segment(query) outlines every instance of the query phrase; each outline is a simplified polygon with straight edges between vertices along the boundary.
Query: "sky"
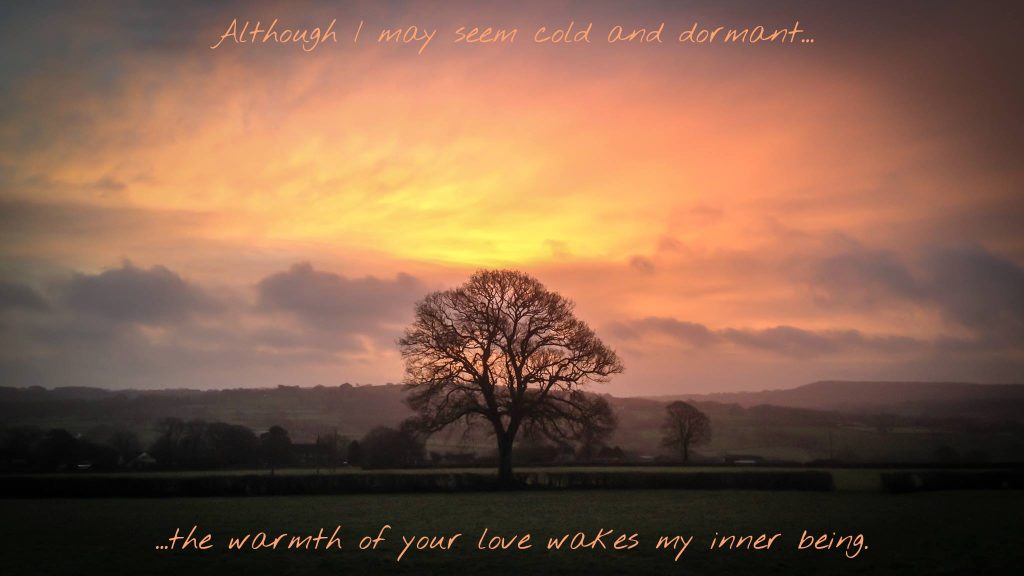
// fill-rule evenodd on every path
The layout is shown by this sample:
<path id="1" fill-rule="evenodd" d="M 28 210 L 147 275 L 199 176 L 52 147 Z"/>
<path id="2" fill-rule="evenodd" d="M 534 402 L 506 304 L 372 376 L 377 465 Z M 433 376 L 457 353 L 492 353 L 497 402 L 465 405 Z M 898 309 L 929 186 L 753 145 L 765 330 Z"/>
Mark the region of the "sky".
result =
<path id="1" fill-rule="evenodd" d="M 0 324 L 0 385 L 209 388 L 399 382 L 404 377 L 395 342 L 424 294 L 457 285 L 481 268 L 523 269 L 576 303 L 577 314 L 621 355 L 626 371 L 595 390 L 628 396 L 788 388 L 822 379 L 1024 382 L 1024 130 L 1018 36 L 1023 8 L 1016 2 L 895 2 L 185 2 L 5 3 L 0 9 Z M 216 43 L 233 20 L 268 23 L 277 17 L 282 28 L 336 25 L 338 39 L 306 52 L 297 45 Z M 797 21 L 813 43 L 681 46 L 675 37 L 692 25 L 785 28 Z M 468 46 L 451 42 L 458 26 L 519 28 L 516 43 Z M 604 36 L 612 25 L 653 28 L 666 23 L 663 44 L 608 45 Z M 536 27 L 564 27 L 593 21 L 592 43 L 534 44 Z M 430 44 L 377 44 L 381 27 L 413 26 L 438 29 Z"/>

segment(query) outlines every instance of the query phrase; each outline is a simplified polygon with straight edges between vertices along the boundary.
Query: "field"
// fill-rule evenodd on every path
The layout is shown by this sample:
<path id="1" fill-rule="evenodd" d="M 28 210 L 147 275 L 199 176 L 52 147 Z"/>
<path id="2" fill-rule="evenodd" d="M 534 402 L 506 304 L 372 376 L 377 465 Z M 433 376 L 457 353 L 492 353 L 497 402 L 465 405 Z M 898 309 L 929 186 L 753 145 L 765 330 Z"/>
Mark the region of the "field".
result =
<path id="1" fill-rule="evenodd" d="M 369 573 L 439 574 L 462 570 L 472 574 L 603 573 L 700 574 L 916 574 L 1012 573 L 1024 560 L 1018 540 L 1024 521 L 1024 501 L 1016 491 L 935 492 L 900 495 L 847 491 L 829 492 L 655 491 L 576 491 L 507 493 L 408 494 L 246 498 L 30 500 L 5 500 L 0 571 L 5 574 L 248 574 Z M 305 535 L 323 528 L 328 537 L 339 524 L 343 550 L 226 550 L 226 538 L 261 531 Z M 585 531 L 590 539 L 601 529 L 615 531 L 603 540 L 610 548 L 616 536 L 636 533 L 637 547 L 625 551 L 585 549 L 546 551 L 548 537 Z M 795 550 L 803 530 L 817 534 L 864 535 L 864 548 L 850 560 L 856 549 Z M 783 533 L 770 550 L 708 550 L 714 533 L 745 535 Z M 213 534 L 214 550 L 156 551 L 178 527 L 185 532 L 194 525 Z M 449 535 L 463 533 L 451 550 L 408 551 L 399 563 L 403 535 Z M 532 534 L 531 550 L 479 551 L 476 543 L 485 527 L 490 537 Z M 654 548 L 660 535 L 696 535 L 688 550 L 675 562 L 675 551 Z M 392 526 L 376 550 L 358 550 L 358 540 L 365 535 L 376 536 L 384 523 Z"/>

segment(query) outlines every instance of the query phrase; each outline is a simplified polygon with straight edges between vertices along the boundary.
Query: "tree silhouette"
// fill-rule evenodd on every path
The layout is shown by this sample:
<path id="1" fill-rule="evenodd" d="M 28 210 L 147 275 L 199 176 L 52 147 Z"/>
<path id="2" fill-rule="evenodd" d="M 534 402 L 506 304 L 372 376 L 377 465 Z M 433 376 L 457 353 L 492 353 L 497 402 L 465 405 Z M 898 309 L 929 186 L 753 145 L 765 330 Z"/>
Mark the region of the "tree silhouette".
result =
<path id="1" fill-rule="evenodd" d="M 322 464 L 328 467 L 332 470 L 336 469 L 337 464 L 341 457 L 343 439 L 338 433 L 335 428 L 325 433 L 319 434 L 316 439 L 317 455 L 316 463 L 318 471 Z"/>
<path id="2" fill-rule="evenodd" d="M 580 388 L 587 383 L 603 381 L 624 369 L 616 353 L 604 345 L 586 324 L 575 317 L 572 303 L 554 291 L 547 290 L 537 279 L 518 271 L 478 271 L 463 286 L 430 294 L 416 306 L 415 321 L 399 342 L 406 369 L 406 382 L 410 391 L 407 402 L 418 413 L 420 426 L 433 433 L 457 421 L 485 421 L 496 437 L 499 459 L 499 482 L 506 487 L 513 482 L 511 455 L 518 432 L 528 428 L 557 440 L 576 439 L 589 430 L 610 426 L 611 412 L 603 398 L 584 394 Z"/>
<path id="3" fill-rule="evenodd" d="M 362 451 L 361 446 L 358 440 L 352 440 L 347 447 L 346 463 L 353 466 L 362 464 Z"/>
<path id="4" fill-rule="evenodd" d="M 678 450 L 684 462 L 689 462 L 689 451 L 691 446 L 705 443 L 711 440 L 711 429 L 709 417 L 692 405 L 682 401 L 675 401 L 666 406 L 666 417 L 662 427 L 664 435 L 662 442 L 663 446 Z"/>
<path id="5" fill-rule="evenodd" d="M 397 429 L 383 426 L 375 428 L 365 435 L 359 446 L 362 454 L 362 465 L 366 468 L 395 468 L 411 466 L 419 464 L 424 460 L 424 442 L 418 430 L 411 425 L 411 421 L 405 421 Z"/>
<path id="6" fill-rule="evenodd" d="M 292 442 L 288 433 L 283 427 L 274 425 L 269 430 L 261 435 L 260 439 L 263 455 L 273 475 L 276 468 L 287 465 L 290 462 Z"/>

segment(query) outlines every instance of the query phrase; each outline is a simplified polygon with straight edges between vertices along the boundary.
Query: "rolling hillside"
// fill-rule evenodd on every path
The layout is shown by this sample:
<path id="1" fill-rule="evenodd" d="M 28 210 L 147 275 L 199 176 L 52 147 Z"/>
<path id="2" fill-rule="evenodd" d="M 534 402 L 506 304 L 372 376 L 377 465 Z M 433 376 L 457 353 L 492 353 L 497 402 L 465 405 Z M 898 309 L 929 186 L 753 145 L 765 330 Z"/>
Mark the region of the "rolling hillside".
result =
<path id="1" fill-rule="evenodd" d="M 665 453 L 659 444 L 665 403 L 684 397 L 709 415 L 714 430 L 712 442 L 698 451 L 707 457 L 720 458 L 730 454 L 751 454 L 774 460 L 797 462 L 832 459 L 854 462 L 911 462 L 932 460 L 939 451 L 976 461 L 1024 461 L 1024 385 L 995 386 L 953 383 L 860 382 L 820 382 L 788 390 L 651 398 L 607 396 L 620 423 L 609 442 L 640 458 L 654 458 Z M 296 442 L 310 442 L 323 431 L 334 430 L 350 438 L 360 438 L 375 426 L 394 426 L 412 414 L 404 403 L 404 389 L 401 385 L 357 386 L 345 384 L 335 387 L 282 386 L 269 389 L 114 391 L 91 388 L 0 388 L 0 427 L 30 426 L 63 429 L 82 434 L 104 428 L 124 429 L 137 433 L 144 441 L 153 440 L 158 421 L 170 417 L 241 424 L 259 432 L 277 424 L 286 428 Z M 432 436 L 430 447 L 437 451 L 484 453 L 494 448 L 486 434 L 467 434 L 460 429 Z"/>

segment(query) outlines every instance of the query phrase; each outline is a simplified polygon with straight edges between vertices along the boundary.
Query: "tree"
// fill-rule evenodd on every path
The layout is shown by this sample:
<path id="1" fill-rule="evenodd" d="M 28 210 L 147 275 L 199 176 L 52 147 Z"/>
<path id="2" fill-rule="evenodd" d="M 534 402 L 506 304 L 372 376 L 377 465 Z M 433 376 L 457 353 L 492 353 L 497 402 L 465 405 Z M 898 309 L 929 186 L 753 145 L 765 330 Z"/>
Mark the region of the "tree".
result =
<path id="1" fill-rule="evenodd" d="M 347 451 L 346 463 L 353 466 L 362 464 L 362 450 L 358 440 L 353 440 L 348 444 Z"/>
<path id="2" fill-rule="evenodd" d="M 183 463 L 181 446 L 186 432 L 185 422 L 177 418 L 169 417 L 160 420 L 157 424 L 159 435 L 157 439 L 150 448 L 149 452 L 154 456 L 159 463 L 171 468 L 179 466 Z"/>
<path id="3" fill-rule="evenodd" d="M 593 409 L 606 412 L 605 414 L 596 415 L 587 419 L 579 434 L 580 445 L 577 451 L 578 455 L 584 459 L 591 459 L 601 451 L 617 424 L 617 420 L 609 404 L 604 401 L 593 403 Z"/>
<path id="4" fill-rule="evenodd" d="M 397 429 L 389 427 L 376 427 L 365 436 L 360 444 L 362 455 L 362 465 L 366 468 L 396 468 L 416 465 L 421 463 L 424 459 L 424 442 L 417 430 L 407 421 Z"/>
<path id="5" fill-rule="evenodd" d="M 666 406 L 666 418 L 662 427 L 664 435 L 662 442 L 663 446 L 678 450 L 684 462 L 689 462 L 689 451 L 691 446 L 702 444 L 711 441 L 711 429 L 709 417 L 692 405 L 682 401 L 675 401 Z"/>
<path id="6" fill-rule="evenodd" d="M 205 428 L 205 435 L 202 441 L 203 448 L 202 466 L 207 467 L 228 467 L 239 468 L 252 466 L 258 464 L 260 443 L 254 432 L 245 426 L 220 422 L 212 422 Z"/>
<path id="7" fill-rule="evenodd" d="M 408 405 L 418 413 L 420 426 L 432 433 L 456 422 L 484 422 L 495 435 L 499 458 L 499 481 L 504 487 L 513 483 L 511 451 L 519 431 L 530 428 L 557 440 L 578 439 L 586 430 L 608 426 L 611 412 L 603 398 L 585 394 L 580 388 L 589 382 L 602 382 L 624 369 L 615 352 L 603 344 L 586 324 L 575 317 L 573 303 L 545 287 L 536 279 L 519 271 L 478 271 L 461 287 L 432 293 L 416 305 L 414 322 L 398 343 L 405 363 Z"/>
<path id="8" fill-rule="evenodd" d="M 46 470 L 72 469 L 77 462 L 78 454 L 78 442 L 71 433 L 63 429 L 52 429 L 47 432 L 38 445 L 40 456 L 38 460 L 43 463 Z"/>
<path id="9" fill-rule="evenodd" d="M 129 430 L 121 429 L 117 429 L 112 432 L 107 441 L 107 443 L 117 451 L 120 461 L 123 463 L 127 462 L 136 457 L 142 452 L 142 445 L 137 434 Z"/>
<path id="10" fill-rule="evenodd" d="M 317 466 L 318 470 L 321 465 L 325 465 L 333 470 L 340 459 L 343 439 L 334 428 L 330 431 L 318 435 L 316 440 L 317 452 Z"/>
<path id="11" fill-rule="evenodd" d="M 290 461 L 292 443 L 288 433 L 283 427 L 274 425 L 269 430 L 260 436 L 261 446 L 264 458 L 271 470 L 272 476 L 276 468 L 287 465 Z"/>

